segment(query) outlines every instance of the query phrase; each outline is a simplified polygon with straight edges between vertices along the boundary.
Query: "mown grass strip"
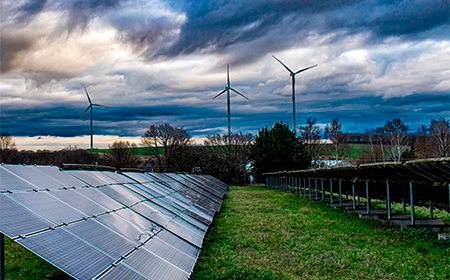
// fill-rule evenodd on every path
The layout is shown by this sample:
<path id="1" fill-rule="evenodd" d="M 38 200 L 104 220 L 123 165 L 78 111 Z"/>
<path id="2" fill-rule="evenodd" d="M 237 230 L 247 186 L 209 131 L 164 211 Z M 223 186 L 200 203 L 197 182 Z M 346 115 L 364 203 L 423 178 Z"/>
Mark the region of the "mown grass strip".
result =
<path id="1" fill-rule="evenodd" d="M 202 279 L 446 279 L 450 274 L 450 243 L 436 240 L 436 233 L 417 230 L 408 231 L 387 227 L 372 219 L 360 219 L 356 215 L 331 208 L 323 203 L 315 201 L 290 193 L 274 190 L 259 186 L 237 187 L 231 186 L 221 210 L 209 232 L 205 241 L 202 252 L 191 279 L 197 280 Z"/>

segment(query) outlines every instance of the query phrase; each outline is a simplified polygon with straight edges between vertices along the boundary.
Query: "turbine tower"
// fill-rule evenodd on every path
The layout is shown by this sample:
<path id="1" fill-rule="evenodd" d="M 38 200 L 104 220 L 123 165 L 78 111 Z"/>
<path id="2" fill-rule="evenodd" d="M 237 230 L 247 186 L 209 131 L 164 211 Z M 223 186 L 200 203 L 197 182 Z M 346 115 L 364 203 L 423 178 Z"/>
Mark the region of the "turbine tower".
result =
<path id="1" fill-rule="evenodd" d="M 275 59 L 279 62 L 289 71 L 290 75 L 292 78 L 292 92 L 293 120 L 293 128 L 296 134 L 296 114 L 295 95 L 295 75 L 296 75 L 302 72 L 317 66 L 317 64 L 312 66 L 307 67 L 299 70 L 296 72 L 294 72 L 290 69 L 282 62 L 279 59 L 272 55 L 274 59 Z"/>
<path id="2" fill-rule="evenodd" d="M 214 99 L 221 95 L 225 92 L 227 92 L 227 105 L 228 125 L 228 137 L 229 145 L 231 145 L 231 122 L 230 103 L 230 90 L 243 97 L 248 100 L 248 98 L 234 89 L 230 86 L 229 69 L 229 65 L 227 65 L 227 85 L 223 91 L 222 91 L 214 97 L 211 99 Z"/>
<path id="3" fill-rule="evenodd" d="M 92 103 L 87 90 L 85 86 L 84 88 L 90 105 L 87 108 L 83 113 L 81 117 L 90 109 L 90 130 L 91 134 L 90 141 L 90 146 L 92 150 L 93 148 L 93 108 L 94 106 L 110 108 L 107 106 L 98 104 L 94 104 Z"/>

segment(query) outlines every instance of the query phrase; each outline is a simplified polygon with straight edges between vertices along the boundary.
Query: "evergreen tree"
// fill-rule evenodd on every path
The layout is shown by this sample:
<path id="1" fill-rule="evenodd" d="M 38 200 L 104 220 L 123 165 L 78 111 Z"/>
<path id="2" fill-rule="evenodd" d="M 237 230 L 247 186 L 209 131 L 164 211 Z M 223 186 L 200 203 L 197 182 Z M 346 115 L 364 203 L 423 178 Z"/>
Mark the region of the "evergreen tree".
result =
<path id="1" fill-rule="evenodd" d="M 295 132 L 289 129 L 289 125 L 282 122 L 283 121 L 277 121 L 271 129 L 265 127 L 259 130 L 258 134 L 251 149 L 251 159 L 253 162 L 253 171 L 258 181 L 262 183 L 263 179 L 262 173 L 273 172 L 287 170 L 294 170 L 307 169 L 310 165 L 311 161 L 311 157 L 299 138 L 296 136 Z"/>

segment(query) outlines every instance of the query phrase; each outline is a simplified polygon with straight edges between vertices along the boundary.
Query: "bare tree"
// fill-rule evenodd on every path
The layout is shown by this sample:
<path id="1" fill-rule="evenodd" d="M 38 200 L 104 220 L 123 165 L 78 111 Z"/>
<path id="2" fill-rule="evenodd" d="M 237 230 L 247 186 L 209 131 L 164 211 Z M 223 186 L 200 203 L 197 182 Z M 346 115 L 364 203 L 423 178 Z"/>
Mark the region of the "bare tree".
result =
<path id="1" fill-rule="evenodd" d="M 385 136 L 385 132 L 383 127 L 378 127 L 374 129 L 366 130 L 367 139 L 370 145 L 371 154 L 372 162 L 378 162 L 380 157 L 381 157 L 382 162 L 385 162 L 385 152 L 384 148 Z"/>
<path id="2" fill-rule="evenodd" d="M 1 133 L 0 134 L 0 162 L 7 163 L 9 163 L 11 152 L 17 150 L 16 144 L 14 139 L 12 137 L 8 132 L 3 132 Z"/>
<path id="3" fill-rule="evenodd" d="M 334 151 L 336 162 L 339 158 L 339 154 L 343 159 L 349 150 L 349 146 L 346 142 L 346 134 L 341 132 L 342 123 L 339 123 L 339 121 L 336 117 L 336 119 L 333 119 L 329 126 L 328 124 L 324 127 L 324 131 L 325 137 L 328 137 L 333 143 L 334 147 Z"/>
<path id="4" fill-rule="evenodd" d="M 206 136 L 204 144 L 207 149 L 204 150 L 204 155 L 199 162 L 199 167 L 202 169 L 203 173 L 210 174 L 228 183 L 244 183 L 248 174 L 246 166 L 249 162 L 250 149 L 253 139 L 253 134 L 234 133 L 229 136 L 217 134 Z"/>
<path id="5" fill-rule="evenodd" d="M 117 169 L 124 168 L 131 168 L 136 167 L 139 161 L 139 157 L 136 154 L 137 150 L 137 146 L 133 143 L 129 143 L 128 141 L 119 140 L 114 142 L 109 147 L 109 152 L 106 156 L 106 160 L 108 164 L 117 168 Z"/>
<path id="6" fill-rule="evenodd" d="M 390 150 L 391 158 L 396 162 L 401 161 L 402 155 L 407 149 L 407 144 L 406 134 L 409 128 L 409 127 L 402 122 L 399 118 L 394 118 L 393 121 L 387 121 L 384 127 L 384 130 L 386 133 L 390 143 Z"/>
<path id="7" fill-rule="evenodd" d="M 306 125 L 302 126 L 299 127 L 299 131 L 301 135 L 301 138 L 309 153 L 312 159 L 313 160 L 317 160 L 317 159 L 320 154 L 320 147 L 321 147 L 320 143 L 321 135 L 320 136 L 321 130 L 320 128 L 317 124 L 317 119 L 313 118 L 310 118 L 306 119 Z"/>
<path id="8" fill-rule="evenodd" d="M 151 155 L 155 157 L 157 162 L 157 169 L 162 172 L 175 171 L 180 170 L 186 146 L 191 145 L 191 136 L 185 129 L 174 127 L 167 123 L 163 124 L 151 125 L 147 130 L 142 138 L 142 145 L 150 149 Z"/>
<path id="9" fill-rule="evenodd" d="M 417 158 L 431 158 L 433 155 L 432 146 L 431 135 L 428 134 L 429 130 L 427 126 L 423 125 L 418 129 L 417 133 L 417 137 L 414 144 L 415 148 L 415 153 Z"/>
<path id="10" fill-rule="evenodd" d="M 448 157 L 450 154 L 450 120 L 442 118 L 437 120 L 433 119 L 431 120 L 429 130 L 431 137 L 432 135 L 434 150 L 434 154 L 439 157 Z"/>

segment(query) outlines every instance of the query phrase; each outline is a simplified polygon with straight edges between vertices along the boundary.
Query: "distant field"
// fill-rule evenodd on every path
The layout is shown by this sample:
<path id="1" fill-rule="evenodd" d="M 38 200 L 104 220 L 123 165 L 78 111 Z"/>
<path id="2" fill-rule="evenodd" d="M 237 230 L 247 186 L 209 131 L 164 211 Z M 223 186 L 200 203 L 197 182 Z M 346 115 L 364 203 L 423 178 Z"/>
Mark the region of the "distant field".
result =
<path id="1" fill-rule="evenodd" d="M 350 150 L 346 155 L 347 158 L 354 158 L 356 159 L 361 158 L 365 158 L 365 154 L 363 153 L 364 149 L 368 151 L 369 147 L 368 144 L 349 144 L 350 148 Z M 151 153 L 150 149 L 148 148 L 143 147 L 139 147 L 137 148 L 136 149 L 136 154 L 139 155 L 150 155 Z M 87 149 L 88 152 L 101 153 L 109 153 L 109 149 Z M 334 153 L 325 148 L 323 154 L 325 156 L 334 156 Z M 162 154 L 164 150 L 163 148 L 159 148 L 159 153 Z"/>
<path id="2" fill-rule="evenodd" d="M 136 150 L 135 154 L 138 155 L 149 155 L 151 154 L 151 150 L 149 148 L 141 147 L 137 147 Z M 109 153 L 109 149 L 87 149 L 88 152 L 101 153 Z M 159 154 L 162 154 L 164 150 L 165 149 L 160 148 L 159 150 Z"/>
<path id="3" fill-rule="evenodd" d="M 436 234 L 419 230 L 406 231 L 395 228 L 385 228 L 377 220 L 359 218 L 353 214 L 334 209 L 324 204 L 294 194 L 273 190 L 258 186 L 250 187 L 230 187 L 222 208 L 208 234 L 200 257 L 191 279 L 197 280 L 202 279 L 447 279 L 450 274 L 450 243 L 437 241 Z"/>

